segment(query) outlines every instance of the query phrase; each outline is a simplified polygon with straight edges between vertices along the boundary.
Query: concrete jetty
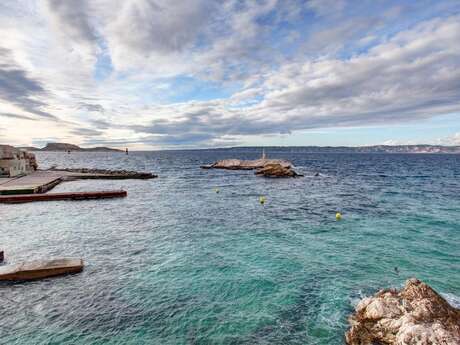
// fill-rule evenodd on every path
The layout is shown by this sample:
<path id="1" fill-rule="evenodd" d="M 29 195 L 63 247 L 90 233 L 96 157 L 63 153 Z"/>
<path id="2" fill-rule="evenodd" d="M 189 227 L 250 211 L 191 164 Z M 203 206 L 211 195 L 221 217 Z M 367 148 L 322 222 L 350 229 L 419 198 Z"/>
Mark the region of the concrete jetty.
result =
<path id="1" fill-rule="evenodd" d="M 84 264 L 82 259 L 60 258 L 61 259 L 42 260 L 38 260 L 3 266 L 0 267 L 0 281 L 23 281 L 39 279 L 73 273 L 78 273 L 83 270 Z"/>
<path id="2" fill-rule="evenodd" d="M 0 179 L 0 195 L 36 194 L 44 193 L 50 190 L 55 186 L 65 181 L 71 181 L 81 179 L 145 179 L 157 177 L 157 176 L 150 173 L 141 173 L 126 171 L 92 170 L 88 169 L 71 169 L 67 170 L 38 170 L 28 175 L 16 178 Z"/>
<path id="3" fill-rule="evenodd" d="M 46 171 L 36 171 L 28 175 L 16 178 L 11 178 L 7 181 L 1 184 L 0 185 L 0 195 L 6 195 L 43 193 L 49 190 L 59 183 L 63 181 L 64 175 L 58 172 Z"/>
<path id="4" fill-rule="evenodd" d="M 117 190 L 113 191 L 106 191 L 84 192 L 51 193 L 39 194 L 28 194 L 6 195 L 0 195 L 0 204 L 4 203 L 8 204 L 21 203 L 33 202 L 40 201 L 48 201 L 71 200 L 82 200 L 99 199 L 118 198 L 127 196 L 127 192 L 123 190 Z"/>

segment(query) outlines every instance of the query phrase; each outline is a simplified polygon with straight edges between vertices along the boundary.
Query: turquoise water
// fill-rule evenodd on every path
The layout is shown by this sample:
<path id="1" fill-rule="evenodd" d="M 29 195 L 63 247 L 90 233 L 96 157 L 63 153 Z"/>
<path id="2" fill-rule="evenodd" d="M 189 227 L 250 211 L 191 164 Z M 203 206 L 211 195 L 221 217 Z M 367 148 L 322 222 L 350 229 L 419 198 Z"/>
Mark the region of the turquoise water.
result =
<path id="1" fill-rule="evenodd" d="M 270 156 L 290 159 L 306 177 L 297 179 L 265 179 L 244 171 L 200 170 L 199 165 L 228 157 L 256 158 L 261 152 L 232 153 L 216 151 L 177 151 L 122 154 L 112 153 L 37 153 L 41 166 L 121 168 L 157 172 L 161 178 L 147 181 L 76 181 L 60 185 L 54 190 L 63 191 L 126 188 L 128 198 L 97 201 L 53 202 L 0 206 L 0 242 L 10 262 L 54 256 L 84 257 L 87 265 L 82 274 L 22 284 L 0 284 L 0 344 L 344 344 L 343 335 L 347 327 L 347 317 L 358 299 L 383 287 L 400 287 L 408 277 L 416 276 L 458 303 L 460 289 L 460 155 L 298 154 L 269 152 Z M 262 194 L 268 199 L 264 207 L 257 201 Z M 343 221 L 335 221 L 336 211 L 343 212 Z"/>

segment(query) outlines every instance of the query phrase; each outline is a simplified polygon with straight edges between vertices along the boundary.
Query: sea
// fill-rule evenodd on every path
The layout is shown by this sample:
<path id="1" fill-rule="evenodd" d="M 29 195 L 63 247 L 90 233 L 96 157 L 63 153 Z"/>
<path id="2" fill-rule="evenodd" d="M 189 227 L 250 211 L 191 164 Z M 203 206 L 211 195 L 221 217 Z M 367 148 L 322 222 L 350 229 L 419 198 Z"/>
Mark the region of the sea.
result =
<path id="1" fill-rule="evenodd" d="M 415 277 L 427 283 L 455 305 L 460 306 L 460 155 L 426 154 L 377 154 L 303 153 L 280 149 L 266 152 L 269 157 L 291 160 L 303 178 L 278 179 L 258 177 L 251 171 L 204 170 L 199 167 L 224 158 L 256 159 L 260 157 L 262 149 L 235 150 L 197 150 L 118 153 L 114 152 L 63 153 L 36 152 L 40 167 L 123 169 L 154 172 L 160 177 L 149 180 L 83 180 L 63 183 L 55 188 L 55 192 L 124 189 L 128 192 L 127 198 L 104 200 L 43 202 L 0 206 L 0 243 L 8 263 L 55 257 L 82 257 L 86 268 L 79 274 L 24 283 L 4 283 L 0 285 L 0 344 L 34 344 L 271 344 L 334 345 L 343 344 L 349 316 L 360 299 L 388 287 L 400 288 L 408 278 Z M 336 221 L 336 212 L 342 213 L 342 220 Z M 258 202 L 261 196 L 265 197 L 265 205 Z"/>

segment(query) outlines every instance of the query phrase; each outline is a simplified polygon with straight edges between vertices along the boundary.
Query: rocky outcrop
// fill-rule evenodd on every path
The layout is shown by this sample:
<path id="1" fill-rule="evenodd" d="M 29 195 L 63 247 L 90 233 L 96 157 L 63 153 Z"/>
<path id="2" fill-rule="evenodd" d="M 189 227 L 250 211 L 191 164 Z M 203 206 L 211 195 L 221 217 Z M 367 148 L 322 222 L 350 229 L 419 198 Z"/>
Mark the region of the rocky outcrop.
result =
<path id="1" fill-rule="evenodd" d="M 297 177 L 304 176 L 297 173 L 293 170 L 291 166 L 284 166 L 280 164 L 276 163 L 270 163 L 272 164 L 267 164 L 261 168 L 258 169 L 255 174 L 259 176 L 268 177 Z"/>
<path id="2" fill-rule="evenodd" d="M 256 175 L 260 176 L 269 177 L 292 177 L 303 176 L 298 174 L 293 170 L 291 162 L 285 160 L 261 158 L 262 159 L 252 160 L 226 159 L 218 161 L 210 165 L 202 166 L 200 168 L 207 169 L 217 169 L 240 170 L 252 170 L 257 169 Z"/>
<path id="3" fill-rule="evenodd" d="M 201 166 L 205 169 L 217 169 L 240 170 L 251 170 L 263 168 L 267 165 L 275 164 L 280 165 L 283 167 L 288 168 L 292 167 L 291 163 L 287 161 L 275 159 L 268 159 L 260 158 L 262 159 L 252 160 L 226 159 L 218 161 L 210 165 Z"/>
<path id="4" fill-rule="evenodd" d="M 62 172 L 75 173 L 70 175 L 64 175 L 64 177 L 72 177 L 89 179 L 93 178 L 96 179 L 100 178 L 119 179 L 149 179 L 159 177 L 153 173 L 147 172 L 141 172 L 122 170 L 116 170 L 94 169 L 83 168 L 67 169 L 61 169 L 53 167 L 50 171 Z"/>
<path id="5" fill-rule="evenodd" d="M 407 281 L 404 288 L 399 291 L 392 289 L 382 290 L 372 297 L 365 298 L 359 302 L 354 313 L 349 319 L 351 327 L 346 333 L 346 341 L 348 345 L 456 345 L 460 344 L 460 309 L 456 309 L 430 287 L 426 284 L 412 277 Z"/>

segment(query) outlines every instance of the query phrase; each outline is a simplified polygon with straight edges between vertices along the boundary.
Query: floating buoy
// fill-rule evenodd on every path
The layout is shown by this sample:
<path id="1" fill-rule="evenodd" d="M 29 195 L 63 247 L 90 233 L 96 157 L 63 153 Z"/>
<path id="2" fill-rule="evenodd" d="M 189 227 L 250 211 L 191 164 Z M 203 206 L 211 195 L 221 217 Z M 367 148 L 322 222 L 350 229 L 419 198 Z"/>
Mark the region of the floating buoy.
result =
<path id="1" fill-rule="evenodd" d="M 214 188 L 215 193 L 219 193 L 220 191 L 218 188 Z"/>
<path id="2" fill-rule="evenodd" d="M 339 212 L 337 212 L 335 218 L 336 216 L 336 220 L 338 221 L 342 219 L 342 214 Z"/>
<path id="3" fill-rule="evenodd" d="M 263 196 L 262 195 L 259 199 L 260 204 L 264 205 L 266 201 L 266 198 Z"/>

